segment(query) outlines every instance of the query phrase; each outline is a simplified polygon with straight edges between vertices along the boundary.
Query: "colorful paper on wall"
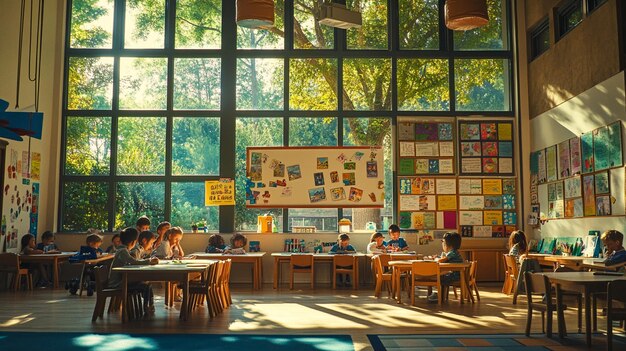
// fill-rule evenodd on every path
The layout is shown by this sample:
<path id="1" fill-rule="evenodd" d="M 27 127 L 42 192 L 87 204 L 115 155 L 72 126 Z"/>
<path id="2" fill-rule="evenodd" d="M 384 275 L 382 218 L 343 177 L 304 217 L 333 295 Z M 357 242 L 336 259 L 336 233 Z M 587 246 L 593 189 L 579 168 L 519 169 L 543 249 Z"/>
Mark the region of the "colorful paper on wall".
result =
<path id="1" fill-rule="evenodd" d="M 502 225 L 502 211 L 484 211 L 484 224 L 487 225 Z"/>
<path id="2" fill-rule="evenodd" d="M 609 168 L 609 139 L 608 128 L 604 126 L 594 130 L 592 133 L 593 135 L 594 159 L 595 171 L 602 170 Z"/>
<path id="3" fill-rule="evenodd" d="M 594 171 L 594 167 L 593 144 L 593 133 L 583 133 L 580 139 L 581 145 L 582 169 L 582 173 L 589 173 Z"/>
<path id="4" fill-rule="evenodd" d="M 31 179 L 35 181 L 40 181 L 41 154 L 37 152 L 33 152 L 31 158 Z"/>
<path id="5" fill-rule="evenodd" d="M 502 180 L 500 179 L 483 179 L 483 194 L 490 195 L 497 195 L 502 194 Z"/>
<path id="6" fill-rule="evenodd" d="M 560 179 L 568 177 L 571 175 L 571 164 L 570 147 L 569 140 L 566 140 L 558 144 L 558 175 Z"/>
<path id="7" fill-rule="evenodd" d="M 457 208 L 457 197 L 454 195 L 440 195 L 436 197 L 438 202 L 437 210 L 443 211 L 450 210 L 456 210 Z"/>
<path id="8" fill-rule="evenodd" d="M 38 227 L 39 203 L 40 189 L 40 183 L 32 183 L 32 194 L 30 218 L 29 233 L 37 237 Z"/>
<path id="9" fill-rule="evenodd" d="M 557 167 L 557 151 L 556 144 L 547 148 L 546 149 L 546 163 L 547 181 L 549 182 L 557 180 L 558 176 L 557 177 L 558 172 Z"/>
<path id="10" fill-rule="evenodd" d="M 581 157 L 580 142 L 580 138 L 576 137 L 569 140 L 570 146 L 570 156 L 571 174 L 573 175 L 581 173 Z"/>
<path id="11" fill-rule="evenodd" d="M 623 155 L 622 132 L 622 122 L 618 121 L 608 126 L 609 152 L 609 167 L 621 167 L 623 164 Z"/>

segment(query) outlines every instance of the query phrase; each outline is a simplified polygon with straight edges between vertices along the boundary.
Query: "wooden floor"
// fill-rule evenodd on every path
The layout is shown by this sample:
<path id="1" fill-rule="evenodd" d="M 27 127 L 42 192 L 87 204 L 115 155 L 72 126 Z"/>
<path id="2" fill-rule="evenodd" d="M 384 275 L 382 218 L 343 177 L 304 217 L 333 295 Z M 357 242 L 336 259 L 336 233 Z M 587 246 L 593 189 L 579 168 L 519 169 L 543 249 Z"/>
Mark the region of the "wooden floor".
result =
<path id="1" fill-rule="evenodd" d="M 526 319 L 526 300 L 522 297 L 516 306 L 511 303 L 511 298 L 499 292 L 501 285 L 481 285 L 481 301 L 475 304 L 460 305 L 458 301 L 452 300 L 440 307 L 425 300 L 425 291 L 421 291 L 421 297 L 414 307 L 404 304 L 399 304 L 383 295 L 381 299 L 374 298 L 372 289 L 363 288 L 357 291 L 345 288 L 333 290 L 323 286 L 311 291 L 305 283 L 298 289 L 291 291 L 284 287 L 277 291 L 267 284 L 261 291 L 253 291 L 245 286 L 233 286 L 233 305 L 221 315 L 212 319 L 207 318 L 206 308 L 197 308 L 188 322 L 180 322 L 178 318 L 178 306 L 168 310 L 164 307 L 162 289 L 156 289 L 156 315 L 151 319 L 122 324 L 119 315 L 105 315 L 105 319 L 92 324 L 91 317 L 96 297 L 72 296 L 64 290 L 38 289 L 32 292 L 0 292 L 0 331 L 58 331 L 136 333 L 298 334 L 350 334 L 355 342 L 355 350 L 371 350 L 366 334 L 466 334 L 523 333 Z M 566 312 L 567 328 L 570 333 L 577 332 L 576 313 L 573 309 Z M 541 333 L 541 317 L 537 312 L 533 325 L 533 333 Z M 605 320 L 599 316 L 598 325 L 601 330 L 605 329 Z"/>

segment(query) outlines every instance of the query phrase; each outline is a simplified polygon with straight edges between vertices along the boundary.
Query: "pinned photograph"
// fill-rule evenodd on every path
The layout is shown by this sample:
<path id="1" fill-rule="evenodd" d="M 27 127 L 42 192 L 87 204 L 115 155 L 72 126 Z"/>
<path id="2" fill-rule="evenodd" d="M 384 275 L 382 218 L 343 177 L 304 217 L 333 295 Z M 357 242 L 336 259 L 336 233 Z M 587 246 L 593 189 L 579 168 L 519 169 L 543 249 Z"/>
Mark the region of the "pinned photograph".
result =
<path id="1" fill-rule="evenodd" d="M 261 181 L 262 179 L 262 168 L 261 164 L 252 164 L 250 168 L 250 179 L 254 182 Z"/>
<path id="2" fill-rule="evenodd" d="M 342 180 L 345 186 L 355 185 L 356 184 L 355 177 L 355 173 L 351 172 L 349 173 L 343 173 L 342 176 Z"/>
<path id="3" fill-rule="evenodd" d="M 337 187 L 339 188 L 334 188 L 330 189 L 331 195 L 331 200 L 334 201 L 346 200 L 346 195 L 345 191 L 343 187 Z"/>
<path id="4" fill-rule="evenodd" d="M 285 197 L 289 197 L 292 196 L 292 188 L 290 187 L 285 187 L 282 189 L 281 196 Z"/>
<path id="5" fill-rule="evenodd" d="M 367 178 L 377 178 L 378 176 L 377 161 L 368 161 L 366 164 Z"/>
<path id="6" fill-rule="evenodd" d="M 325 189 L 322 187 L 318 187 L 320 188 L 316 188 L 310 189 L 308 190 L 310 202 L 313 203 L 319 202 L 327 199 L 326 198 Z"/>
<path id="7" fill-rule="evenodd" d="M 348 200 L 351 201 L 356 202 L 360 202 L 363 194 L 363 191 L 364 190 L 353 187 L 351 187 L 349 193 L 349 195 Z"/>
<path id="8" fill-rule="evenodd" d="M 319 186 L 324 185 L 324 176 L 323 172 L 317 172 L 319 173 L 314 173 L 314 181 L 316 186 Z"/>
<path id="9" fill-rule="evenodd" d="M 262 160 L 262 154 L 257 152 L 252 152 L 251 155 L 251 159 L 250 163 L 253 165 L 257 164 L 261 164 Z"/>
<path id="10" fill-rule="evenodd" d="M 330 173 L 331 183 L 335 183 L 339 182 L 338 172 L 337 171 L 333 171 Z"/>
<path id="11" fill-rule="evenodd" d="M 464 123 L 460 125 L 460 136 L 462 140 L 480 140 L 480 128 L 479 124 L 470 124 Z"/>
<path id="12" fill-rule="evenodd" d="M 346 160 L 346 158 L 345 154 L 341 153 L 337 158 L 337 162 L 338 161 L 343 164 Z"/>
<path id="13" fill-rule="evenodd" d="M 271 159 L 273 160 L 271 161 L 269 166 L 271 169 L 275 169 L 280 163 L 281 162 L 275 159 Z"/>
<path id="14" fill-rule="evenodd" d="M 317 160 L 317 169 L 328 169 L 329 164 L 328 159 L 328 157 L 318 157 Z"/>
<path id="15" fill-rule="evenodd" d="M 289 180 L 293 180 L 301 178 L 302 175 L 301 174 L 300 166 L 298 165 L 293 165 L 287 167 L 288 176 Z"/>
<path id="16" fill-rule="evenodd" d="M 356 168 L 356 163 L 354 162 L 345 162 L 344 165 L 344 170 L 355 170 Z"/>
<path id="17" fill-rule="evenodd" d="M 357 153 L 356 151 L 352 157 L 352 159 L 356 160 L 357 161 L 361 160 L 361 159 L 364 155 L 364 153 L 359 151 L 357 151 Z"/>
<path id="18" fill-rule="evenodd" d="M 372 202 L 376 202 L 376 197 L 375 193 L 372 192 L 368 194 L 368 195 Z"/>
<path id="19" fill-rule="evenodd" d="M 384 189 L 384 182 L 382 181 L 378 181 L 378 189 Z"/>
<path id="20" fill-rule="evenodd" d="M 611 209 L 610 196 L 606 195 L 602 196 L 597 196 L 596 199 L 596 215 L 599 216 L 606 216 L 611 215 Z"/>
<path id="21" fill-rule="evenodd" d="M 279 163 L 273 170 L 273 173 L 274 177 L 284 177 L 285 175 L 285 166 L 283 163 Z"/>

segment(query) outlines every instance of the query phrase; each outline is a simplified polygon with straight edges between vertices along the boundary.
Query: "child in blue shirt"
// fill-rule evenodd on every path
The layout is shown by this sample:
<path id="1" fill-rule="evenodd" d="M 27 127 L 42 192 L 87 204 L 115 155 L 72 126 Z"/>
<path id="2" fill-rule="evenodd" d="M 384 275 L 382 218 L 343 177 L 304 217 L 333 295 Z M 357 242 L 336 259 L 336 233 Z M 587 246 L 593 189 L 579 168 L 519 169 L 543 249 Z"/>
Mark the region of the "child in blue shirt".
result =
<path id="1" fill-rule="evenodd" d="M 226 247 L 225 242 L 222 236 L 218 234 L 214 234 L 210 236 L 208 241 L 208 245 L 206 249 L 206 253 L 222 253 L 225 251 Z"/>
<path id="2" fill-rule="evenodd" d="M 55 235 L 50 231 L 46 231 L 42 234 L 41 239 L 41 241 L 36 247 L 37 250 L 41 250 L 45 253 L 59 253 L 61 252 L 58 247 L 54 242 L 55 238 Z"/>
<path id="3" fill-rule="evenodd" d="M 400 229 L 398 225 L 392 224 L 388 229 L 391 240 L 387 242 L 387 247 L 389 251 L 405 251 L 409 249 L 408 243 L 404 239 L 400 237 Z"/>
<path id="4" fill-rule="evenodd" d="M 616 230 L 608 230 L 602 234 L 601 239 L 606 247 L 608 255 L 604 262 L 608 266 L 622 263 L 626 263 L 626 251 L 623 245 L 623 234 Z"/>
<path id="5" fill-rule="evenodd" d="M 443 251 L 439 257 L 434 260 L 440 263 L 463 263 L 464 259 L 458 251 L 461 245 L 461 236 L 455 232 L 449 232 L 444 234 L 442 244 Z M 451 285 L 452 283 L 460 281 L 460 272 L 456 271 L 441 274 L 440 280 L 442 287 Z M 428 302 L 438 302 L 438 296 L 436 291 L 428 297 Z"/>
<path id="6" fill-rule="evenodd" d="M 344 233 L 345 234 L 339 234 L 337 244 L 333 245 L 329 252 L 329 253 L 334 254 L 351 254 L 356 253 L 355 248 L 349 244 L 350 239 L 349 235 Z M 337 286 L 341 287 L 344 286 L 344 274 L 337 274 Z M 345 274 L 345 282 L 346 286 L 351 286 L 349 274 Z M 339 266 L 336 268 L 347 269 L 352 269 L 352 266 Z"/>

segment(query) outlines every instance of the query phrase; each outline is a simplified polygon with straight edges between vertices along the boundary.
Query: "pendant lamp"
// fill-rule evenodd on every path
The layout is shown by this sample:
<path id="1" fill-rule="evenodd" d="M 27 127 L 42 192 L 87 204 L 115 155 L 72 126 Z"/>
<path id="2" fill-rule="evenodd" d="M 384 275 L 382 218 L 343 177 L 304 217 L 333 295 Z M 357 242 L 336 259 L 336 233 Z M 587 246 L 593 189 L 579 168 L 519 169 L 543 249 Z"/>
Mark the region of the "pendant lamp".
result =
<path id="1" fill-rule="evenodd" d="M 486 0 L 446 0 L 445 9 L 445 22 L 447 27 L 452 30 L 465 31 L 474 29 L 488 24 L 489 19 Z"/>
<path id="2" fill-rule="evenodd" d="M 257 28 L 274 26 L 274 0 L 236 0 L 236 21 L 239 26 L 250 28 Z"/>

